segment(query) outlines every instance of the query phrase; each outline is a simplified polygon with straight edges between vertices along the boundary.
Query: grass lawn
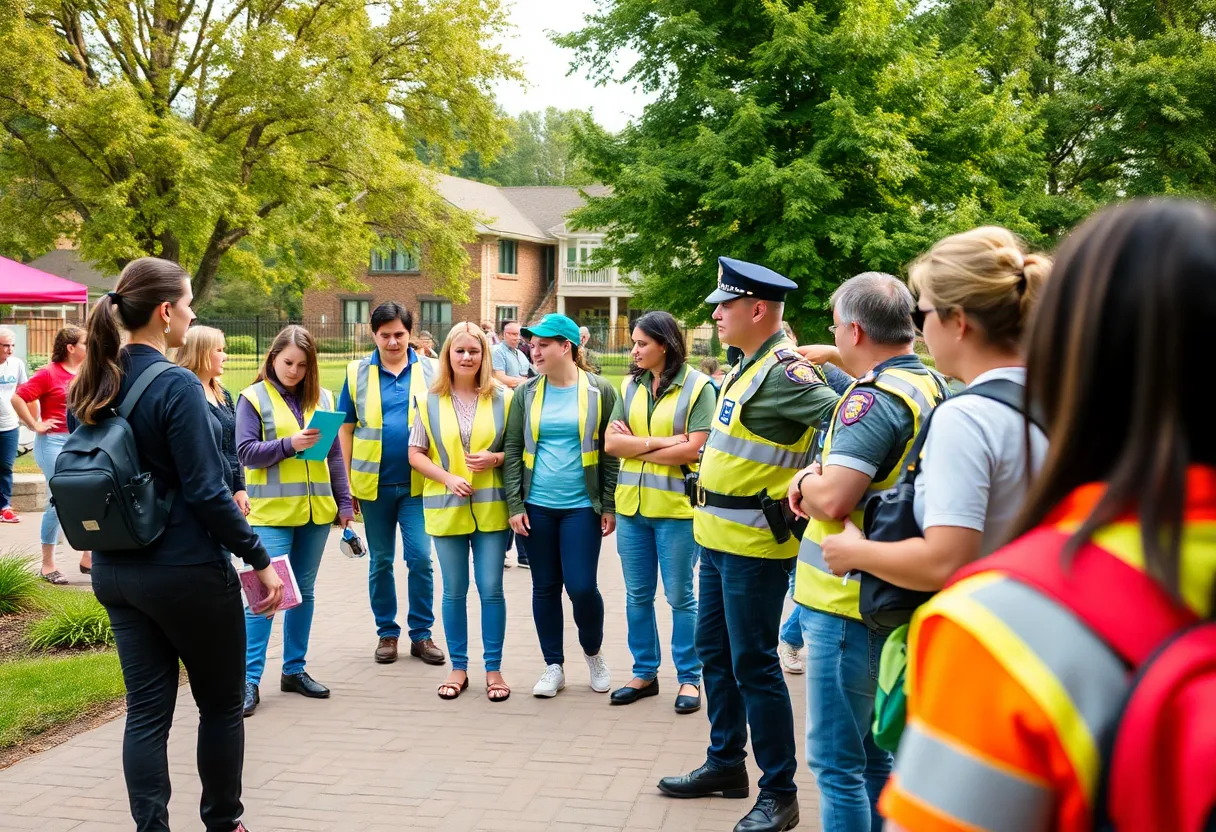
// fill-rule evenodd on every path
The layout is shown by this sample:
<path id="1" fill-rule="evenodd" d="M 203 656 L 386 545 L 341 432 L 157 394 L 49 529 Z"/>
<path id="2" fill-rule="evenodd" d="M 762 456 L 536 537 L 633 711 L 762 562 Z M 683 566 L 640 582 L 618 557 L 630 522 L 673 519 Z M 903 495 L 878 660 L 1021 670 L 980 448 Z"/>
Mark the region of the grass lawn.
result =
<path id="1" fill-rule="evenodd" d="M 124 697 L 124 686 L 117 654 L 112 651 L 92 652 L 64 657 L 23 659 L 0 663 L 0 701 L 5 705 L 0 710 L 0 749 L 7 748 L 59 724 L 75 719 L 102 705 Z"/>

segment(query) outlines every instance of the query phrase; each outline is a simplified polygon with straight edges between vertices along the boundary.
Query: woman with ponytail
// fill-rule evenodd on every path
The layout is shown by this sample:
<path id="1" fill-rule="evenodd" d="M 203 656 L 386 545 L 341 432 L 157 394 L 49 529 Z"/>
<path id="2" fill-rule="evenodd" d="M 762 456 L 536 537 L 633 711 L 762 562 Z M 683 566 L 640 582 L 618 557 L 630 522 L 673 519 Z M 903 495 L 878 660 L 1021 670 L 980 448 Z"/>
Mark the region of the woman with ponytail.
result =
<path id="1" fill-rule="evenodd" d="M 241 794 L 244 741 L 242 710 L 245 651 L 245 623 L 239 581 L 225 549 L 251 564 L 269 595 L 257 611 L 270 615 L 282 601 L 283 584 L 269 564 L 269 556 L 229 493 L 227 465 L 220 451 L 219 427 L 212 418 L 199 379 L 185 368 L 172 367 L 153 379 L 129 417 L 142 470 L 152 473 L 160 499 L 173 494 L 164 533 L 152 544 L 139 550 L 94 552 L 92 579 L 95 594 L 110 616 L 128 695 L 122 760 L 136 832 L 167 832 L 170 789 L 167 740 L 179 691 L 179 661 L 184 664 L 199 713 L 197 760 L 202 789 L 201 817 L 207 832 L 243 832 Z M 189 276 L 178 264 L 147 256 L 125 266 L 115 289 L 98 300 L 88 320 L 86 358 L 68 395 L 68 406 L 79 422 L 93 425 L 111 416 L 138 377 L 156 363 L 167 362 L 166 349 L 182 347 L 194 316 Z M 123 348 L 120 328 L 130 335 Z"/>

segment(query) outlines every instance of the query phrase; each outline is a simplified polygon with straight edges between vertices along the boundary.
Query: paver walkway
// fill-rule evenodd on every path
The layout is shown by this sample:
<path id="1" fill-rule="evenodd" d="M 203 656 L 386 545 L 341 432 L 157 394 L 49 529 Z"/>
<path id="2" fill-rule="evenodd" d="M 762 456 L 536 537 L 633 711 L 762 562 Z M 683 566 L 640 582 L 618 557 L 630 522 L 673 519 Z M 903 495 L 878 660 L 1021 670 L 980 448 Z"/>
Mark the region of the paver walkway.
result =
<path id="1" fill-rule="evenodd" d="M 672 708 L 677 687 L 665 644 L 661 695 L 624 707 L 609 707 L 607 695 L 590 691 L 567 601 L 567 689 L 550 701 L 532 698 L 530 689 L 543 669 L 531 616 L 529 571 L 514 568 L 504 575 L 509 617 L 503 671 L 515 692 L 506 703 L 491 703 L 485 698 L 475 589 L 470 591 L 471 688 L 453 703 L 439 700 L 435 690 L 449 670 L 404 657 L 394 665 L 376 665 L 371 658 L 376 639 L 367 599 L 367 561 L 343 558 L 334 533 L 320 572 L 308 670 L 334 690 L 330 700 L 311 700 L 276 690 L 282 634 L 276 625 L 258 713 L 247 722 L 244 806 L 253 832 L 395 832 L 406 829 L 560 832 L 623 830 L 730 830 L 752 801 L 718 799 L 682 801 L 662 797 L 654 787 L 658 777 L 688 771 L 703 762 L 709 733 L 705 712 L 677 717 Z M 121 718 L 0 772 L 0 830 L 99 832 L 131 829 L 121 765 Z M 198 715 L 187 688 L 182 689 L 169 746 L 174 790 L 170 813 L 175 830 L 201 830 L 193 746 Z M 614 686 L 629 680 L 631 663 L 625 636 L 624 589 L 613 535 L 605 541 L 599 575 L 606 608 L 605 654 L 613 671 Z M 800 761 L 801 829 L 818 829 L 817 795 L 805 762 Z M 21 526 L 0 528 L 0 550 L 20 543 L 36 551 L 38 515 L 26 515 Z M 804 700 L 803 676 L 791 679 L 800 759 L 803 755 Z M 670 634 L 670 615 L 659 589 L 659 632 Z M 84 583 L 69 552 L 59 565 L 77 583 Z M 397 565 L 399 595 L 404 608 L 406 569 Z M 435 615 L 439 618 L 440 581 L 437 564 Z M 436 623 L 436 640 L 446 648 L 440 620 Z"/>

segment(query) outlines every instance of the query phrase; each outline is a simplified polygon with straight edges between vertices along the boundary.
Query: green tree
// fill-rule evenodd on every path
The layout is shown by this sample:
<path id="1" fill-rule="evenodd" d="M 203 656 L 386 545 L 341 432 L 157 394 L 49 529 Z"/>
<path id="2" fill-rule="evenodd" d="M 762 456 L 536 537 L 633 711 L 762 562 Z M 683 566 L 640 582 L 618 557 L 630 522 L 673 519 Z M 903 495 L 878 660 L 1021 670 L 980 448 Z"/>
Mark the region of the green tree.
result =
<path id="1" fill-rule="evenodd" d="M 113 268 L 147 253 L 178 261 L 193 273 L 195 296 L 206 299 L 221 268 L 229 280 L 292 284 L 326 274 L 348 282 L 381 232 L 423 248 L 445 294 L 463 300 L 467 258 L 461 242 L 473 235 L 472 219 L 443 202 L 413 148 L 422 141 L 456 158 L 468 147 L 494 152 L 506 135 L 487 88 L 496 79 L 520 77 L 516 64 L 491 42 L 507 23 L 497 0 L 83 0 L 9 0 L 0 6 L 0 216 L 20 229 L 9 237 L 44 242 L 64 233 L 77 238 L 85 257 Z"/>
<path id="2" fill-rule="evenodd" d="M 594 178 L 574 153 L 572 142 L 575 127 L 591 118 L 585 111 L 575 110 L 564 111 L 551 107 L 543 113 L 525 111 L 509 123 L 506 147 L 499 156 L 487 164 L 479 152 L 468 152 L 453 174 L 501 186 L 558 185 L 582 186 L 594 183 Z"/>
<path id="3" fill-rule="evenodd" d="M 581 226 L 609 228 L 608 244 L 600 255 L 645 275 L 636 289 L 638 304 L 666 309 L 691 321 L 709 315 L 703 299 L 716 279 L 716 256 L 727 255 L 764 263 L 796 280 L 802 288 L 787 303 L 787 315 L 804 338 L 825 336 L 827 298 L 842 279 L 870 268 L 895 272 L 937 236 L 988 220 L 1034 235 L 1036 230 L 1022 215 L 1022 197 L 1043 174 L 1030 145 L 1039 125 L 1016 105 L 1011 91 L 1018 78 L 985 85 L 974 50 L 958 49 L 946 54 L 914 24 L 910 4 L 893 0 L 828 0 L 816 4 L 778 0 L 747 4 L 709 0 L 603 0 L 583 30 L 559 38 L 595 80 L 609 77 L 621 49 L 639 54 L 622 79 L 657 95 L 639 120 L 615 137 L 586 123 L 576 129 L 576 143 L 594 177 L 614 187 L 612 195 L 593 199 L 575 217 Z"/>

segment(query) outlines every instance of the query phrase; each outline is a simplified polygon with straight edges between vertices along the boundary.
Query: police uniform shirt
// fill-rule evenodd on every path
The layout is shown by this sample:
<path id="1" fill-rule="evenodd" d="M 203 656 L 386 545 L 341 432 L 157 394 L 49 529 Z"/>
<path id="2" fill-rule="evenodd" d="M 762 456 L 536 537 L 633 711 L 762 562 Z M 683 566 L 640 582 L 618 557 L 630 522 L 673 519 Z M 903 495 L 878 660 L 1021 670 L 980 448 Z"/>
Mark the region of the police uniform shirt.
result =
<path id="1" fill-rule="evenodd" d="M 913 417 L 908 405 L 895 395 L 872 385 L 859 386 L 848 396 L 836 415 L 830 450 L 824 462 L 824 467 L 834 465 L 858 471 L 875 480 L 883 480 L 900 461 L 905 449 L 913 434 Z M 876 376 L 885 369 L 925 369 L 921 361 L 916 355 L 900 355 L 876 366 L 870 376 Z"/>
<path id="2" fill-rule="evenodd" d="M 710 431 L 715 413 L 715 390 L 712 381 L 702 389 L 689 411 L 685 433 L 706 432 Z M 648 408 L 648 424 L 657 403 L 653 395 L 653 374 L 649 371 L 644 371 L 639 381 L 639 395 L 644 390 Z M 688 375 L 689 368 L 686 364 L 677 374 L 671 385 L 663 392 L 663 396 L 677 396 Z M 618 397 L 611 414 L 610 421 L 622 421 L 628 424 L 628 416 L 624 409 L 624 397 Z"/>
<path id="3" fill-rule="evenodd" d="M 811 369 L 810 364 L 804 361 L 777 364 L 769 371 L 759 389 L 744 407 L 741 417 L 742 424 L 750 431 L 774 443 L 784 445 L 794 444 L 801 438 L 807 427 L 818 427 L 830 417 L 839 399 L 838 395 Z M 744 359 L 735 380 L 775 345 L 785 339 L 784 333 L 778 332 L 765 341 L 752 357 Z M 741 392 L 743 387 L 733 382 L 722 395 L 728 398 Z"/>

